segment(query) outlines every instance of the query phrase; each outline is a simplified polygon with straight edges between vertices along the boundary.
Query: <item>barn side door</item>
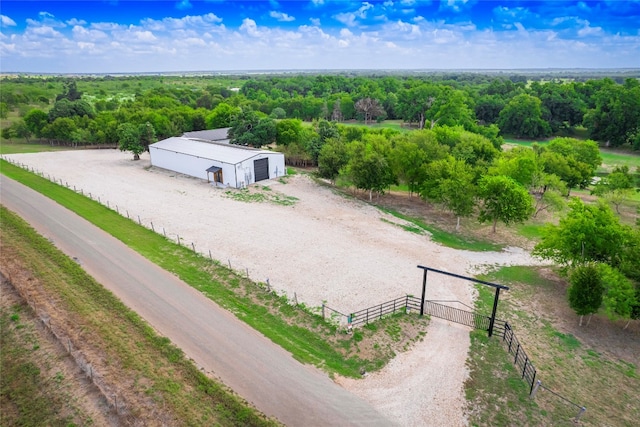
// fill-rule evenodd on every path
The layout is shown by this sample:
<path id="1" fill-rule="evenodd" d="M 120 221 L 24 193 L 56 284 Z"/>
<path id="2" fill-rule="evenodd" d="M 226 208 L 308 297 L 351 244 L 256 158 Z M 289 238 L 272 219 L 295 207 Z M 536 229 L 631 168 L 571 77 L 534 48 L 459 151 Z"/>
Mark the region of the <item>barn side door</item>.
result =
<path id="1" fill-rule="evenodd" d="M 268 158 L 254 160 L 254 168 L 255 182 L 263 180 L 269 179 L 269 165 Z"/>

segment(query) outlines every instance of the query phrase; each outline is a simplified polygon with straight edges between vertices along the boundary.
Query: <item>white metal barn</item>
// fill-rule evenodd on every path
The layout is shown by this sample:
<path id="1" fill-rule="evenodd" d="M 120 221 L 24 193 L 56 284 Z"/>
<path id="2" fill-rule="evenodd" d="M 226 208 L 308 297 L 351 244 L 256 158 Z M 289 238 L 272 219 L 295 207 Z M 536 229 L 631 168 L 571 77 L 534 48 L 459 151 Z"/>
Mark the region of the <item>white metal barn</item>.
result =
<path id="1" fill-rule="evenodd" d="M 172 137 L 149 145 L 150 158 L 153 166 L 170 170 L 180 173 L 214 182 L 219 186 L 241 188 L 262 180 L 277 178 L 286 174 L 284 155 L 277 152 L 183 137 Z"/>

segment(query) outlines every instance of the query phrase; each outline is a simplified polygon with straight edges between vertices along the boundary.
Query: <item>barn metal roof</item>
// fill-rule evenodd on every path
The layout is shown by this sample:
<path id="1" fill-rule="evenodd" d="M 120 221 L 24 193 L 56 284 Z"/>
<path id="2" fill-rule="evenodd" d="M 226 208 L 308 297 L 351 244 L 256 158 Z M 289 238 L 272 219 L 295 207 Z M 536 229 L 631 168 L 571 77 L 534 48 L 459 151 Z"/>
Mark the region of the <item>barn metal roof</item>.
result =
<path id="1" fill-rule="evenodd" d="M 229 164 L 237 164 L 260 154 L 283 155 L 277 152 L 257 149 L 249 147 L 211 142 L 200 141 L 182 137 L 172 137 L 152 144 L 148 147 L 152 148 L 190 155 L 196 157 L 218 161 Z"/>
<path id="2" fill-rule="evenodd" d="M 206 130 L 187 132 L 183 133 L 183 137 L 194 139 L 200 139 L 204 140 L 220 142 L 229 143 L 230 140 L 228 136 L 228 131 L 231 129 L 227 127 L 228 128 L 222 128 Z"/>

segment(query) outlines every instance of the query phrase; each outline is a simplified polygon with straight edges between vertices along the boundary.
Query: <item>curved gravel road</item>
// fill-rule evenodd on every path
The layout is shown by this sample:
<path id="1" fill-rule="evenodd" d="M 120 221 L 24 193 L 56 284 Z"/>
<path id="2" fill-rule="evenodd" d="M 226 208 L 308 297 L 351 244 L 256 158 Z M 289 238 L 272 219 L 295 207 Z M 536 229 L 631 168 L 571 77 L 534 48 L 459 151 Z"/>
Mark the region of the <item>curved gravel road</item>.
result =
<path id="1" fill-rule="evenodd" d="M 71 257 L 76 257 L 87 272 L 146 320 L 161 334 L 167 337 L 207 372 L 212 372 L 231 388 L 267 415 L 274 417 L 289 426 L 310 426 L 329 425 L 352 426 L 386 426 L 394 425 L 363 400 L 351 394 L 331 381 L 326 374 L 312 367 L 300 364 L 291 355 L 177 278 L 149 261 L 114 238 L 50 199 L 0 174 L 0 191 L 2 204 L 22 217 L 43 235 L 53 240 L 57 247 Z"/>

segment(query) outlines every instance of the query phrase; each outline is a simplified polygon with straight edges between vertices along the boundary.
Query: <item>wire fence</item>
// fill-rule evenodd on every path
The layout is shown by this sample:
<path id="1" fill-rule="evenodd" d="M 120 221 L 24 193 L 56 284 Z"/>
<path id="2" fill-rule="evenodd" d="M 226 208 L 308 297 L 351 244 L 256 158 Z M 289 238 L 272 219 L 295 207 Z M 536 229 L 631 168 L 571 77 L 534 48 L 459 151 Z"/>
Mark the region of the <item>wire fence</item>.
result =
<path id="1" fill-rule="evenodd" d="M 109 408 L 114 411 L 117 416 L 126 416 L 130 411 L 130 406 L 123 397 L 121 391 L 118 390 L 118 386 L 108 381 L 101 371 L 92 364 L 82 347 L 83 343 L 75 340 L 69 335 L 63 324 L 59 325 L 53 321 L 47 307 L 43 304 L 37 302 L 35 298 L 23 283 L 19 280 L 14 281 L 10 274 L 7 278 L 0 273 L 0 280 L 6 283 L 14 289 L 23 301 L 25 301 L 32 311 L 36 319 L 40 321 L 44 330 L 48 332 L 55 341 L 62 347 L 69 357 L 84 375 L 86 379 L 97 391 L 105 400 Z"/>

